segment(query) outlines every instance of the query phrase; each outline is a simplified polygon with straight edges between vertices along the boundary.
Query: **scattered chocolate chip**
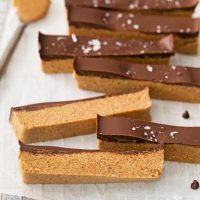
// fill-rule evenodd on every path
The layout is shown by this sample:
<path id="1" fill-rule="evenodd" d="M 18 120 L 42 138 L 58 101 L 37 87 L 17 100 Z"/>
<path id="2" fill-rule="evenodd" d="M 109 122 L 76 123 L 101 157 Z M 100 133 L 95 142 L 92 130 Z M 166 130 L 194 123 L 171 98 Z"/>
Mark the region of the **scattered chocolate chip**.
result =
<path id="1" fill-rule="evenodd" d="M 191 185 L 191 188 L 194 190 L 199 189 L 199 182 L 196 180 L 194 180 Z"/>
<path id="2" fill-rule="evenodd" d="M 183 113 L 182 117 L 186 119 L 189 119 L 190 117 L 189 112 L 187 110 Z"/>

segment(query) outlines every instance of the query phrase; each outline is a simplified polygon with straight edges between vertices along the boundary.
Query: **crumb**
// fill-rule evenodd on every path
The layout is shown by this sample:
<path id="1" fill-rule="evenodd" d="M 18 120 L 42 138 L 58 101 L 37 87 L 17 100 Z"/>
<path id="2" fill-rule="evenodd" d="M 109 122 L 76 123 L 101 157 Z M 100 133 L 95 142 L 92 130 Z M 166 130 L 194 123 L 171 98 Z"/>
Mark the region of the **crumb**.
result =
<path id="1" fill-rule="evenodd" d="M 187 110 L 183 113 L 182 117 L 185 119 L 189 119 L 190 117 L 189 112 Z"/>
<path id="2" fill-rule="evenodd" d="M 194 190 L 199 189 L 199 182 L 196 180 L 194 180 L 191 185 L 191 188 Z"/>

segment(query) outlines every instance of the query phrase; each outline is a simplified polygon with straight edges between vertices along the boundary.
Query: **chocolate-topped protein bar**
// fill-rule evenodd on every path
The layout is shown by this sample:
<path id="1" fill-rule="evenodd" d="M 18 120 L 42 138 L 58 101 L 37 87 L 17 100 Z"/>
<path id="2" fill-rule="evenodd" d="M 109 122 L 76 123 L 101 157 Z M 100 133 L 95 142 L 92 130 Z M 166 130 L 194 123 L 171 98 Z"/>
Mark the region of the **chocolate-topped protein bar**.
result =
<path id="1" fill-rule="evenodd" d="M 71 73 L 73 70 L 73 65 L 74 57 L 78 56 L 87 57 L 106 57 L 115 59 L 120 60 L 126 60 L 130 62 L 149 63 L 169 63 L 170 58 L 174 53 L 174 49 L 173 36 L 168 36 L 157 41 L 150 41 L 130 39 L 127 40 L 123 39 L 115 39 L 103 37 L 91 37 L 77 36 L 73 33 L 71 36 L 53 35 L 45 35 L 39 32 L 39 52 L 42 62 L 42 68 L 44 72 L 49 73 Z"/>
<path id="2" fill-rule="evenodd" d="M 198 39 L 200 27 L 200 19 L 198 18 L 183 17 L 157 16 L 135 15 L 132 13 L 113 11 L 109 11 L 100 9 L 81 7 L 69 7 L 68 13 L 69 29 L 69 33 L 74 33 L 78 35 L 97 36 L 106 36 L 126 39 L 131 38 L 149 40 L 157 40 L 169 34 L 174 34 L 175 46 L 176 51 L 180 53 L 191 54 L 197 54 L 198 48 Z"/>
<path id="3" fill-rule="evenodd" d="M 104 183 L 121 182 L 144 181 L 153 181 L 159 179 L 162 173 L 164 160 L 164 154 L 163 145 L 158 145 L 150 150 L 146 151 L 111 151 L 75 149 L 47 146 L 43 146 L 25 145 L 20 142 L 20 154 L 19 159 L 24 183 L 29 184 L 70 184 L 93 183 Z"/>
<path id="4" fill-rule="evenodd" d="M 74 66 L 74 75 L 77 81 L 78 86 L 83 89 L 107 93 L 129 91 L 133 89 L 138 89 L 142 87 L 149 87 L 151 97 L 157 99 L 170 100 L 187 102 L 200 103 L 200 69 L 191 67 L 171 65 L 138 64 L 128 63 L 128 62 L 102 58 L 101 59 L 91 58 L 86 58 L 80 57 L 75 59 Z"/>
<path id="5" fill-rule="evenodd" d="M 164 143 L 165 160 L 182 162 L 195 163 L 200 163 L 200 127 L 186 127 L 174 126 L 162 124 L 155 123 L 147 121 L 143 121 L 125 117 L 106 117 L 98 116 L 97 121 L 97 137 L 99 141 L 99 145 L 100 149 L 109 150 L 145 150 L 151 149 L 159 143 Z"/>
<path id="6" fill-rule="evenodd" d="M 111 0 L 107 1 L 103 0 L 65 0 L 65 3 L 66 7 L 72 6 L 77 7 L 75 6 L 94 8 L 98 8 L 117 11 L 124 11 L 131 12 L 135 14 L 156 15 L 178 16 L 189 16 L 191 17 L 194 12 L 195 9 L 199 2 L 199 0 L 138 0 L 128 0 L 124 1 L 120 0 Z"/>

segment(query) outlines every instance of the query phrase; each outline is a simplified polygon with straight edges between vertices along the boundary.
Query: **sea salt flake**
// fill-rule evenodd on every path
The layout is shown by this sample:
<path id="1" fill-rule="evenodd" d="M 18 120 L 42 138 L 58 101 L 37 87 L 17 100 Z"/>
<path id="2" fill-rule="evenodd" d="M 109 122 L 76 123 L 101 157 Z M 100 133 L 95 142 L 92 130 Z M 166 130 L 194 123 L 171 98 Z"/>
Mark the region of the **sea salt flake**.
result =
<path id="1" fill-rule="evenodd" d="M 176 66 L 172 66 L 170 67 L 174 70 L 176 70 Z"/>
<path id="2" fill-rule="evenodd" d="M 130 18 L 134 18 L 134 14 L 130 13 L 129 16 Z"/>
<path id="3" fill-rule="evenodd" d="M 140 53 L 143 54 L 146 52 L 143 50 L 141 50 Z"/>
<path id="4" fill-rule="evenodd" d="M 92 49 L 91 47 L 85 47 L 83 44 L 82 49 L 82 50 L 84 54 L 88 54 Z"/>
<path id="5" fill-rule="evenodd" d="M 108 45 L 108 43 L 109 42 L 105 41 L 104 40 L 103 45 Z"/>
<path id="6" fill-rule="evenodd" d="M 118 46 L 122 46 L 122 43 L 118 41 L 117 40 L 115 44 Z"/>
<path id="7" fill-rule="evenodd" d="M 110 4 L 112 2 L 109 0 L 104 0 L 105 4 Z"/>
<path id="8" fill-rule="evenodd" d="M 117 16 L 118 19 L 122 18 L 123 14 L 122 13 L 118 13 Z"/>
<path id="9" fill-rule="evenodd" d="M 149 72 L 153 72 L 153 67 L 151 65 L 147 65 L 147 71 Z"/>
<path id="10" fill-rule="evenodd" d="M 59 36 L 58 38 L 57 36 L 57 41 L 59 41 L 65 39 L 65 37 Z"/>
<path id="11" fill-rule="evenodd" d="M 150 130 L 152 128 L 149 126 L 145 126 L 144 129 L 146 130 Z"/>
<path id="12" fill-rule="evenodd" d="M 175 131 L 171 131 L 173 132 L 170 132 L 170 135 L 173 139 L 175 136 L 175 135 L 179 132 Z"/>
<path id="13" fill-rule="evenodd" d="M 95 39 L 91 40 L 87 43 L 92 46 L 92 50 L 96 52 L 97 50 L 98 52 L 101 48 L 101 43 L 98 39 Z"/>
<path id="14" fill-rule="evenodd" d="M 192 30 L 189 28 L 187 28 L 186 31 L 189 32 Z"/>
<path id="15" fill-rule="evenodd" d="M 73 33 L 71 36 L 73 43 L 77 43 L 78 41 L 78 40 L 77 36 Z"/>
<path id="16" fill-rule="evenodd" d="M 138 30 L 139 29 L 139 25 L 138 24 L 134 24 L 133 27 L 134 29 Z"/>
<path id="17" fill-rule="evenodd" d="M 129 7 L 129 9 L 134 9 L 135 7 L 135 5 L 134 4 L 130 4 Z"/>
<path id="18" fill-rule="evenodd" d="M 93 5 L 96 9 L 98 6 L 98 0 L 93 0 Z"/>
<path id="19" fill-rule="evenodd" d="M 130 19 L 128 19 L 127 22 L 128 25 L 132 24 L 132 20 Z"/>
<path id="20" fill-rule="evenodd" d="M 135 131 L 137 129 L 134 127 L 132 127 L 132 130 Z"/>
<path id="21" fill-rule="evenodd" d="M 110 13 L 106 12 L 105 15 L 105 17 L 110 17 Z"/>

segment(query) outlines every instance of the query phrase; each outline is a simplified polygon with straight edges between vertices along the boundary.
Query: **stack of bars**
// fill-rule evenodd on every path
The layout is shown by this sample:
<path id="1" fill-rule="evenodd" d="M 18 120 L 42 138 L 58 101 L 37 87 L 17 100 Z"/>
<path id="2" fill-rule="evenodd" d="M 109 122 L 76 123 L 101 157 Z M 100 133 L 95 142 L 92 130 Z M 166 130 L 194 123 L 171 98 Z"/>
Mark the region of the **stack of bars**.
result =
<path id="1" fill-rule="evenodd" d="M 149 181 L 158 180 L 162 175 L 164 160 L 171 161 L 193 163 L 200 163 L 200 127 L 182 127 L 153 123 L 150 116 L 151 98 L 185 102 L 200 103 L 200 69 L 186 66 L 178 66 L 171 64 L 171 57 L 176 53 L 191 54 L 196 55 L 198 51 L 198 41 L 200 26 L 200 19 L 191 17 L 199 1 L 194 0 L 65 0 L 69 28 L 69 35 L 50 35 L 39 33 L 39 52 L 41 60 L 42 70 L 46 73 L 72 73 L 80 89 L 106 93 L 106 95 L 92 98 L 69 101 L 41 103 L 17 107 L 12 107 L 10 115 L 10 122 L 20 143 L 20 154 L 19 159 L 24 183 L 30 184 L 99 183 L 141 181 Z M 96 132 L 99 150 L 76 149 L 48 146 L 31 145 L 30 143 L 52 140 L 89 134 Z"/>

